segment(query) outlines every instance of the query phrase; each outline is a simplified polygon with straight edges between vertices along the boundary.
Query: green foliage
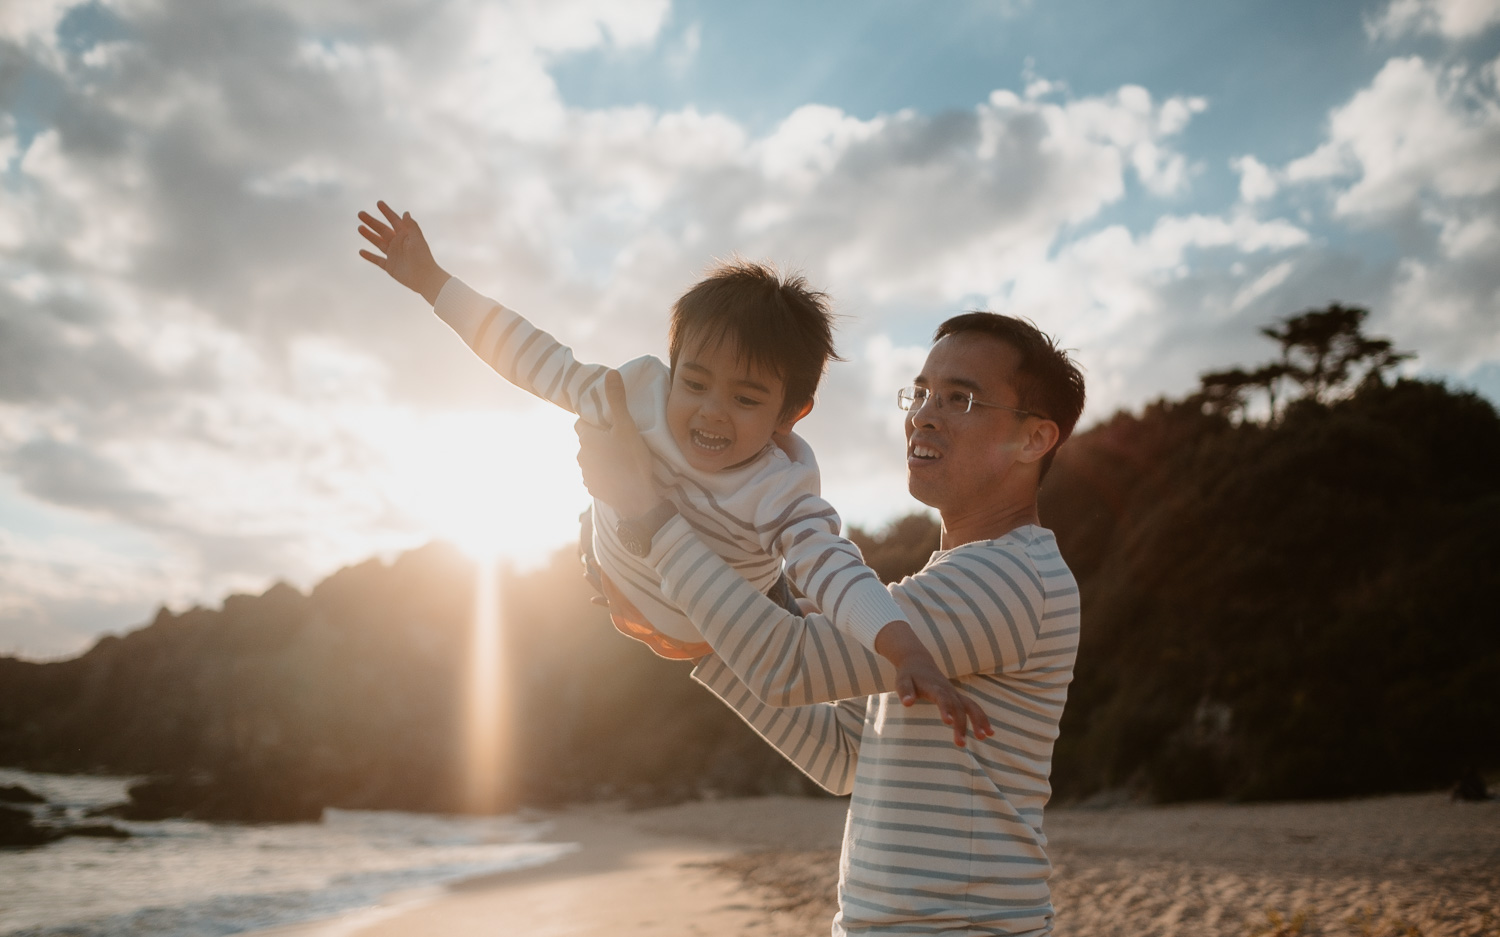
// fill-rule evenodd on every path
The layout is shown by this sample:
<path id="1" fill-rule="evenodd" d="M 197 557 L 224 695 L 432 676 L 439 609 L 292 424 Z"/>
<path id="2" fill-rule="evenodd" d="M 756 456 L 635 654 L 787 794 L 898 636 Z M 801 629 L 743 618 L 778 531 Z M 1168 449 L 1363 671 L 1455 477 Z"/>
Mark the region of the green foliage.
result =
<path id="1" fill-rule="evenodd" d="M 1258 389 L 1266 394 L 1268 424 L 1280 419 L 1284 400 L 1283 385 L 1289 379 L 1301 392 L 1302 399 L 1323 404 L 1348 396 L 1358 386 L 1384 383 L 1385 373 L 1412 355 L 1395 350 L 1391 340 L 1365 336 L 1361 329 L 1369 311 L 1334 303 L 1321 310 L 1309 310 L 1261 330 L 1261 334 L 1278 342 L 1281 347 L 1281 360 L 1265 364 L 1249 372 L 1239 368 L 1204 373 L 1200 378 L 1201 388 L 1190 400 L 1206 412 L 1240 422 L 1249 418 L 1251 394 Z"/>
<path id="2" fill-rule="evenodd" d="M 886 583 L 896 582 L 922 568 L 939 545 L 940 527 L 930 514 L 916 513 L 896 520 L 877 532 L 868 532 L 857 526 L 851 526 L 847 536 L 860 550 L 866 564 Z"/>
<path id="3" fill-rule="evenodd" d="M 1122 415 L 1078 438 L 1061 452 L 1043 495 L 1043 522 L 1054 528 L 1082 586 L 1084 628 L 1077 671 L 1053 765 L 1057 790 L 1071 797 L 1121 785 L 1144 789 L 1157 799 L 1315 797 L 1428 788 L 1452 783 L 1468 766 L 1500 766 L 1500 630 L 1488 597 L 1496 583 L 1494 538 L 1500 530 L 1500 420 L 1485 400 L 1431 383 L 1401 380 L 1392 386 L 1367 381 L 1349 397 L 1327 406 L 1305 398 L 1292 404 L 1276 427 L 1231 423 L 1193 406 L 1155 405 L 1139 416 Z"/>
<path id="4" fill-rule="evenodd" d="M 476 578 L 470 561 L 439 543 L 404 555 L 388 566 L 375 560 L 340 570 L 305 596 L 282 584 L 259 596 L 231 596 L 220 610 L 161 611 L 151 625 L 121 638 L 106 638 L 76 660 L 44 665 L 0 658 L 0 762 L 61 771 L 105 770 L 176 778 L 142 793 L 159 795 L 167 813 L 185 810 L 207 818 L 282 819 L 316 816 L 321 807 L 463 810 L 462 743 Z M 514 702 L 514 740 L 501 807 L 611 797 L 641 803 L 708 794 L 811 793 L 813 786 L 712 696 L 688 679 L 688 666 L 655 658 L 645 647 L 618 635 L 590 599 L 575 558 L 564 551 L 546 567 L 502 582 L 504 695 Z"/>

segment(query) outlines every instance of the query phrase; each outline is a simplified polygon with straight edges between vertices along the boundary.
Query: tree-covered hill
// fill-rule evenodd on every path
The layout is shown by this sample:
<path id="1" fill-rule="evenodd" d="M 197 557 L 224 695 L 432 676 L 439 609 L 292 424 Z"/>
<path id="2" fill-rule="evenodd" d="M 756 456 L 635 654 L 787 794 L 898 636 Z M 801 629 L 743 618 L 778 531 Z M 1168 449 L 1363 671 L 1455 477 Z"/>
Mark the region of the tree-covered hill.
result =
<path id="1" fill-rule="evenodd" d="M 1387 343 L 1358 334 L 1363 311 L 1334 306 L 1264 330 L 1273 338 L 1313 336 L 1313 348 L 1283 349 L 1289 387 L 1272 388 L 1257 420 L 1242 390 L 1225 397 L 1225 372 L 1205 375 L 1203 391 L 1185 401 L 1156 403 L 1140 414 L 1120 414 L 1067 444 L 1044 487 L 1041 510 L 1081 583 L 1084 623 L 1076 678 L 1064 718 L 1054 771 L 1059 793 L 1073 796 L 1121 786 L 1147 790 L 1155 799 L 1312 797 L 1414 789 L 1450 784 L 1467 769 L 1500 769 L 1500 619 L 1491 600 L 1500 579 L 1500 420 L 1487 400 L 1428 382 L 1380 378 L 1398 358 Z"/>
<path id="2" fill-rule="evenodd" d="M 1500 617 L 1491 606 L 1500 578 L 1500 418 L 1488 401 L 1434 383 L 1384 377 L 1402 355 L 1359 332 L 1364 311 L 1338 306 L 1289 318 L 1264 332 L 1283 347 L 1270 365 L 1205 374 L 1197 394 L 1115 416 L 1065 445 L 1042 489 L 1041 522 L 1055 530 L 1083 591 L 1083 639 L 1054 763 L 1054 789 L 1067 800 L 1120 789 L 1160 800 L 1334 796 L 1446 786 L 1467 770 L 1500 770 Z M 247 819 L 313 817 L 324 806 L 462 810 L 462 732 L 476 570 L 455 550 L 435 544 L 386 563 L 371 561 L 338 572 L 304 595 L 287 586 L 228 599 L 221 610 L 162 611 L 148 627 L 100 643 L 76 660 L 43 664 L 0 658 L 0 764 L 65 771 L 101 770 L 169 776 L 136 799 L 139 811 Z M 775 791 L 810 791 L 812 786 L 676 665 L 615 634 L 566 551 L 539 571 L 503 577 L 504 661 L 516 719 L 502 806 L 622 796 L 644 801 Z M 934 520 L 915 514 L 877 533 L 851 532 L 873 568 L 888 580 L 917 570 L 938 543 Z"/>
<path id="3" fill-rule="evenodd" d="M 230 819 L 316 818 L 323 806 L 451 811 L 466 809 L 462 747 L 476 567 L 453 549 L 437 543 L 404 555 L 389 565 L 374 560 L 341 570 L 304 595 L 282 584 L 259 596 L 231 596 L 220 610 L 161 611 L 150 625 L 122 637 L 107 637 L 76 660 L 43 664 L 0 658 L 0 763 L 57 771 L 103 771 L 167 776 L 175 780 L 141 792 L 140 810 Z M 506 628 L 502 654 L 514 707 L 514 745 L 506 762 L 514 770 L 499 807 L 619 796 L 637 801 L 678 800 L 714 793 L 810 792 L 813 787 L 687 675 L 687 665 L 665 661 L 616 634 L 581 578 L 576 558 L 561 553 L 540 571 L 504 577 L 500 587 Z"/>

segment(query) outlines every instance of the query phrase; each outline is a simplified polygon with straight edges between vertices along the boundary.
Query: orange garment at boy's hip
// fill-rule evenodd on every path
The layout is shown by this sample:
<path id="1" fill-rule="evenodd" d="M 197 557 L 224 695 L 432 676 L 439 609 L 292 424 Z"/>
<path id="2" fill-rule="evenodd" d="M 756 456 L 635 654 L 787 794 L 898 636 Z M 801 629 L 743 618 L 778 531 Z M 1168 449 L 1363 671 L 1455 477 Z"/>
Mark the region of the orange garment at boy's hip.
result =
<path id="1" fill-rule="evenodd" d="M 656 655 L 673 660 L 692 660 L 706 656 L 712 652 L 712 647 L 706 642 L 683 642 L 663 634 L 650 625 L 643 613 L 626 597 L 601 570 L 599 574 L 601 589 L 609 604 L 610 617 L 615 627 L 620 633 L 646 644 Z"/>

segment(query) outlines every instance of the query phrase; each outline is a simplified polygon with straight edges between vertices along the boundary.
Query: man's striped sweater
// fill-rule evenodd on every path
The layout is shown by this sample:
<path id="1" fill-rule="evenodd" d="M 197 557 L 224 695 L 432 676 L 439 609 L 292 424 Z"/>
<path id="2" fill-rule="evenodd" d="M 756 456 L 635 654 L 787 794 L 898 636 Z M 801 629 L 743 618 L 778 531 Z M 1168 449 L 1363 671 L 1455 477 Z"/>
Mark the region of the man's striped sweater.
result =
<path id="1" fill-rule="evenodd" d="M 662 592 L 693 620 L 717 652 L 701 661 L 693 674 L 814 780 L 832 792 L 852 794 L 841 863 L 835 935 L 1037 935 L 1051 932 L 1052 916 L 1042 818 L 1048 795 L 1052 751 L 1074 663 L 1080 624 L 1078 587 L 1050 531 L 1033 525 L 935 554 L 923 570 L 889 589 L 939 664 L 989 714 L 997 735 L 960 749 L 930 703 L 904 708 L 892 690 L 896 673 L 888 663 L 847 639 L 818 614 L 799 619 L 759 594 L 712 552 L 684 521 L 675 518 L 659 534 L 649 559 L 661 574 Z"/>

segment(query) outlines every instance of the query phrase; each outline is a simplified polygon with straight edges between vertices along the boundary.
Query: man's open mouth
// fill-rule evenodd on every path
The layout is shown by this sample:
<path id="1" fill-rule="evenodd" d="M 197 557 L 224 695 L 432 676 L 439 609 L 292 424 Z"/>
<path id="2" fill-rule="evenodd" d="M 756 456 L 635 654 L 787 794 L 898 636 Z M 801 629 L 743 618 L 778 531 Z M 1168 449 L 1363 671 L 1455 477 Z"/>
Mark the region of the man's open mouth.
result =
<path id="1" fill-rule="evenodd" d="M 720 452 L 727 448 L 731 442 L 730 438 L 695 429 L 690 431 L 690 439 L 694 446 L 713 452 Z"/>

